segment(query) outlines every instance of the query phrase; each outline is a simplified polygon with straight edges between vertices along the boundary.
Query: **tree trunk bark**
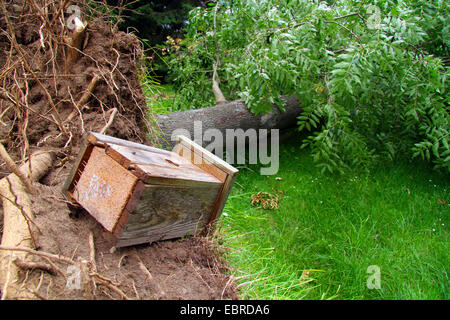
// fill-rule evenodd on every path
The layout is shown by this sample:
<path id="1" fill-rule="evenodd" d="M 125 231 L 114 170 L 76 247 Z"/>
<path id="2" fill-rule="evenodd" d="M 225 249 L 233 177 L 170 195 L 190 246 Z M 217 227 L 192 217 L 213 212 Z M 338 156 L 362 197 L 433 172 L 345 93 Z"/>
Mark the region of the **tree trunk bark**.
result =
<path id="1" fill-rule="evenodd" d="M 8 247 L 26 247 L 34 249 L 35 239 L 32 233 L 37 230 L 33 221 L 34 215 L 31 206 L 32 205 L 30 196 L 22 182 L 15 174 L 11 174 L 0 181 L 0 192 L 3 205 L 4 224 L 1 245 Z M 28 291 L 21 289 L 20 276 L 21 269 L 14 263 L 14 260 L 19 259 L 24 262 L 28 262 L 28 254 L 24 252 L 5 252 L 0 253 L 0 281 L 2 293 L 2 299 L 30 299 L 34 298 Z M 30 177 L 30 167 L 28 162 L 19 168 L 22 174 L 33 181 L 37 181 L 47 172 L 51 165 L 54 157 L 53 153 L 48 152 L 44 152 L 39 154 L 31 156 L 31 168 L 32 172 Z"/>
<path id="2" fill-rule="evenodd" d="M 221 104 L 208 108 L 191 110 L 158 115 L 156 120 L 161 132 L 160 143 L 165 147 L 173 146 L 175 142 L 175 137 L 171 138 L 175 134 L 175 130 L 178 130 L 178 134 L 183 134 L 179 129 L 185 130 L 186 134 L 189 134 L 188 138 L 197 140 L 195 134 L 196 133 L 204 132 L 209 129 L 218 129 L 225 136 L 225 129 L 243 129 L 244 131 L 248 129 L 285 129 L 293 127 L 297 124 L 297 117 L 302 111 L 300 103 L 295 96 L 284 96 L 285 103 L 284 107 L 285 111 L 280 111 L 276 106 L 272 106 L 272 112 L 265 115 L 255 115 L 250 112 L 242 101 L 239 100 Z"/>

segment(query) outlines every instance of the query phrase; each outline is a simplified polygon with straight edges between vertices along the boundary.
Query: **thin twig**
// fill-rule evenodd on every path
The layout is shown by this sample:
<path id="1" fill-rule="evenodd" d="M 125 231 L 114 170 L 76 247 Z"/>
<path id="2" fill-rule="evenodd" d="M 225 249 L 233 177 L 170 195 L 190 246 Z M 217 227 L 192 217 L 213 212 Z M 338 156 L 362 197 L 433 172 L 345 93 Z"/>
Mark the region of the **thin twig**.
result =
<path id="1" fill-rule="evenodd" d="M 118 288 L 116 284 L 113 283 L 113 281 L 100 275 L 97 273 L 90 273 L 89 276 L 94 277 L 96 281 L 97 281 L 103 285 L 104 285 L 109 288 L 113 291 L 117 293 L 122 299 L 126 300 L 130 300 L 130 299 L 123 291 Z"/>
<path id="2" fill-rule="evenodd" d="M 28 291 L 34 295 L 39 299 L 43 300 L 47 300 L 47 299 L 38 293 L 37 290 L 33 289 L 28 289 Z"/>
<path id="3" fill-rule="evenodd" d="M 135 254 L 138 259 L 139 266 L 141 270 L 145 273 L 147 277 L 147 281 L 149 282 L 151 281 L 153 277 L 149 270 L 148 269 L 143 262 L 137 251 L 138 250 L 135 250 Z"/>
<path id="4" fill-rule="evenodd" d="M 18 267 L 24 270 L 41 270 L 46 272 L 52 275 L 56 275 L 57 274 L 57 270 L 56 270 L 51 266 L 41 263 L 30 262 L 24 261 L 18 257 L 13 258 L 13 263 Z"/>
<path id="5" fill-rule="evenodd" d="M 89 236 L 90 257 L 91 270 L 92 272 L 97 273 L 97 267 L 95 257 L 95 246 L 93 233 L 94 232 L 90 231 Z M 93 288 L 94 296 L 97 288 L 95 280 L 92 277 L 91 280 Z"/>
<path id="6" fill-rule="evenodd" d="M 89 236 L 90 257 L 90 262 L 92 266 L 92 270 L 93 272 L 97 272 L 97 268 L 95 258 L 95 248 L 94 237 L 92 231 L 90 231 Z"/>
<path id="7" fill-rule="evenodd" d="M 118 111 L 118 109 L 113 107 L 112 112 L 106 125 L 101 129 L 99 133 L 102 134 L 104 134 L 109 128 L 112 124 Z"/>
<path id="8" fill-rule="evenodd" d="M 80 112 L 83 108 L 84 104 L 88 101 L 91 95 L 95 89 L 100 79 L 101 80 L 102 79 L 99 75 L 95 74 L 91 80 L 86 90 L 78 102 L 75 106 L 75 108 L 69 115 L 66 119 L 65 122 L 70 122 L 77 112 Z"/>
<path id="9" fill-rule="evenodd" d="M 77 263 L 71 259 L 68 258 L 63 256 L 49 253 L 42 251 L 32 250 L 34 249 L 23 247 L 16 247 L 4 246 L 0 245 L 0 250 L 9 251 L 15 251 L 24 252 L 35 255 L 39 256 L 44 257 L 62 262 L 73 265 L 77 265 Z"/>

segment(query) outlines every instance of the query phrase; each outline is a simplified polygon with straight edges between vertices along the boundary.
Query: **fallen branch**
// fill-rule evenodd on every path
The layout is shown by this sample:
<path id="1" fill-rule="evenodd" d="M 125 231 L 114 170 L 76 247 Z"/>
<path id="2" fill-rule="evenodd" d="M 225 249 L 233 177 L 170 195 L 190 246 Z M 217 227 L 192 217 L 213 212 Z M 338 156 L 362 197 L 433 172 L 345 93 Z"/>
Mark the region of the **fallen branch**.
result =
<path id="1" fill-rule="evenodd" d="M 23 270 L 41 270 L 46 272 L 52 275 L 56 275 L 58 272 L 51 265 L 43 264 L 45 263 L 27 262 L 17 257 L 14 257 L 16 258 L 13 258 L 13 262 L 15 265 Z"/>
<path id="2" fill-rule="evenodd" d="M 101 78 L 99 75 L 94 75 L 89 84 L 86 90 L 78 102 L 75 106 L 75 108 L 69 115 L 66 119 L 65 122 L 70 122 L 76 114 L 77 112 L 81 112 L 83 108 L 84 104 L 86 104 L 96 87 L 98 83 Z"/>
<path id="3" fill-rule="evenodd" d="M 261 114 L 255 115 L 249 110 L 243 101 L 239 100 L 217 105 L 207 108 L 190 110 L 156 115 L 156 120 L 161 132 L 160 142 L 165 146 L 169 145 L 173 146 L 175 142 L 170 140 L 175 130 L 183 130 L 183 133 L 179 132 L 178 134 L 183 134 L 189 137 L 194 137 L 195 125 L 201 125 L 200 133 L 212 129 L 216 129 L 220 131 L 225 138 L 227 129 L 240 129 L 244 130 L 253 129 L 285 129 L 297 126 L 297 118 L 302 112 L 301 104 L 295 96 L 283 96 L 282 98 L 285 102 L 283 110 L 272 104 L 272 112 L 262 115 Z M 202 146 L 205 147 L 210 142 L 204 140 Z"/>
<path id="4" fill-rule="evenodd" d="M 112 112 L 107 123 L 101 130 L 99 133 L 102 134 L 104 134 L 106 131 L 112 124 L 119 109 L 115 108 L 111 110 L 113 111 Z"/>

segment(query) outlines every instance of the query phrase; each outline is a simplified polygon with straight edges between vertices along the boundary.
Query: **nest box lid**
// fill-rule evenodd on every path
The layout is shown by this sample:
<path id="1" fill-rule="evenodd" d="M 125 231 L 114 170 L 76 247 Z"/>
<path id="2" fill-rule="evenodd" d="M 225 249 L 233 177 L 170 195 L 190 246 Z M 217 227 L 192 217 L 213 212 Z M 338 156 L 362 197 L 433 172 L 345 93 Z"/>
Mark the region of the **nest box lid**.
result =
<path id="1" fill-rule="evenodd" d="M 92 132 L 90 132 L 88 138 L 88 143 L 97 146 L 101 146 L 105 148 L 105 153 L 126 169 L 133 173 L 139 179 L 145 183 L 160 184 L 172 184 L 176 185 L 181 184 L 220 184 L 221 181 L 209 173 L 204 171 L 176 153 L 108 136 Z"/>

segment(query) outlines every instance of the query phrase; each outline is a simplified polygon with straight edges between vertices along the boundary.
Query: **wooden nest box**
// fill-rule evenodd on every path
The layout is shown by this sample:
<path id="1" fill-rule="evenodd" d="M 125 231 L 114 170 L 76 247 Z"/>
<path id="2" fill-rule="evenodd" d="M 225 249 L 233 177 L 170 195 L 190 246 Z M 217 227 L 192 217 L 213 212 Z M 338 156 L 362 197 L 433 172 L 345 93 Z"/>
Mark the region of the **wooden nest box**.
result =
<path id="1" fill-rule="evenodd" d="M 90 132 L 83 143 L 77 160 L 64 185 L 64 192 L 68 198 L 82 206 L 107 230 L 112 233 L 117 240 L 115 246 L 120 247 L 180 237 L 200 232 L 208 225 L 216 220 L 220 215 L 237 174 L 238 170 L 184 136 L 178 136 L 176 145 L 172 151 L 163 150 L 96 133 Z"/>

